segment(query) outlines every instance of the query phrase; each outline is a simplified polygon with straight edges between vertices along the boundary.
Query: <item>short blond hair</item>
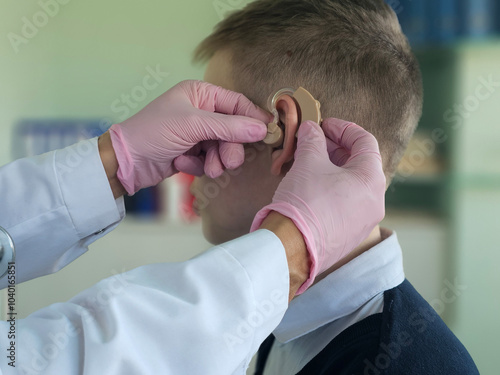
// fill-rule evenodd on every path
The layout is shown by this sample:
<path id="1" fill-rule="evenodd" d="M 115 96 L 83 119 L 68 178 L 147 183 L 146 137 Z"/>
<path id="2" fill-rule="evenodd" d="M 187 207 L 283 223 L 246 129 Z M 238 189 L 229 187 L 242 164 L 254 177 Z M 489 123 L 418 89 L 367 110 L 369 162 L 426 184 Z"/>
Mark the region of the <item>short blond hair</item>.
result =
<path id="1" fill-rule="evenodd" d="M 390 181 L 418 124 L 422 110 L 423 94 L 421 74 L 418 63 L 392 9 L 382 0 L 257 0 L 243 9 L 233 13 L 217 25 L 213 33 L 204 40 L 195 51 L 194 61 L 207 61 L 219 50 L 229 49 L 232 53 L 232 76 L 236 89 L 264 108 L 269 94 L 285 87 L 297 88 L 302 86 L 309 90 L 322 104 L 323 118 L 334 117 L 354 122 L 371 132 L 378 140 L 382 154 L 386 178 Z"/>

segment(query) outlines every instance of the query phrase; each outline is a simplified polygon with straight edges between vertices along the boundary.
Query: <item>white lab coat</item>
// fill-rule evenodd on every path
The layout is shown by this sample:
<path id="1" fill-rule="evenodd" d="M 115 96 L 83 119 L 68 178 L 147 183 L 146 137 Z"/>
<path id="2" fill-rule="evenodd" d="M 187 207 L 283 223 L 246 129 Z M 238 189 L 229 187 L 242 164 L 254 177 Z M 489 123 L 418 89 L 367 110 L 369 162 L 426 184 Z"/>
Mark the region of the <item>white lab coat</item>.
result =
<path id="1" fill-rule="evenodd" d="M 281 242 L 272 232 L 262 230 L 214 248 L 185 263 L 147 265 L 104 280 L 66 302 L 48 306 L 16 322 L 15 339 L 8 339 L 10 322 L 0 321 L 0 374 L 52 374 L 56 375 L 89 374 L 123 375 L 130 374 L 218 374 L 244 374 L 249 362 L 261 343 L 281 321 L 288 304 L 288 271 L 285 253 Z M 97 141 L 93 139 L 38 157 L 19 160 L 0 168 L 0 225 L 9 232 L 16 245 L 16 283 L 58 271 L 84 253 L 88 245 L 115 228 L 124 216 L 123 199 L 114 200 L 98 154 Z M 8 365 L 11 341 L 15 341 L 15 368 Z M 7 277 L 0 280 L 0 288 L 7 287 Z"/>

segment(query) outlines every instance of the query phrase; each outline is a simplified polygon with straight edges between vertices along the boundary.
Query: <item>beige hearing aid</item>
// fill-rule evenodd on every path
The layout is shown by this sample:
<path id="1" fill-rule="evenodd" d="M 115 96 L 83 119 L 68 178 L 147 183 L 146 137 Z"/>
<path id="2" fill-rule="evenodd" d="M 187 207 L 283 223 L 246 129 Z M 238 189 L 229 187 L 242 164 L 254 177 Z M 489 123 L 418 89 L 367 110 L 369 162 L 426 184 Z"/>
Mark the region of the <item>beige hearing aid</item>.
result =
<path id="1" fill-rule="evenodd" d="M 268 108 L 274 116 L 274 121 L 268 124 L 268 133 L 263 142 L 275 148 L 283 146 L 285 129 L 280 126 L 280 117 L 276 107 L 277 102 L 286 95 L 292 97 L 297 107 L 298 119 L 298 124 L 307 121 L 313 121 L 321 125 L 322 120 L 321 113 L 321 104 L 307 90 L 302 87 L 295 91 L 287 88 L 279 90 L 276 94 L 270 96 L 268 103 Z M 294 129 L 296 135 L 298 129 Z"/>

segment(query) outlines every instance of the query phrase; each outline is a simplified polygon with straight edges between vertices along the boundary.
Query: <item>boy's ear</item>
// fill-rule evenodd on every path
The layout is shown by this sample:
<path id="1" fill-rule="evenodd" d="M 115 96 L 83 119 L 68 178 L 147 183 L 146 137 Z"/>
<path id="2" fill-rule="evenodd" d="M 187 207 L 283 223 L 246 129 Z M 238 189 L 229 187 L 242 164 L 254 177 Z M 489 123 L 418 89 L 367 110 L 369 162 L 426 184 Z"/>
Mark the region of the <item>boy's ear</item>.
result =
<path id="1" fill-rule="evenodd" d="M 296 134 L 299 124 L 299 113 L 298 106 L 294 99 L 288 95 L 284 95 L 278 99 L 276 103 L 276 108 L 279 114 L 281 123 L 284 125 L 284 137 L 283 148 L 272 152 L 272 160 L 271 173 L 277 176 L 280 175 L 283 165 L 293 160 L 294 154 L 296 147 Z"/>

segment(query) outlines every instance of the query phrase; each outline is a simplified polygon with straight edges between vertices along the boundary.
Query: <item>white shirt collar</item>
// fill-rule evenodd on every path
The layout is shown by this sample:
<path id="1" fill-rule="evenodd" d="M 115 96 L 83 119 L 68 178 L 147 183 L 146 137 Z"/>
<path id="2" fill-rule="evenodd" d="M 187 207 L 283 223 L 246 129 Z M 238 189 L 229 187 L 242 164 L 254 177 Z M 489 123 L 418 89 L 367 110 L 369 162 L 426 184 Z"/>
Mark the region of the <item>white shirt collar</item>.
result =
<path id="1" fill-rule="evenodd" d="M 329 323 L 353 313 L 374 297 L 385 291 L 395 287 L 404 281 L 404 275 L 401 250 L 396 234 L 381 228 L 383 241 L 362 254 L 332 273 L 301 295 L 292 300 L 284 317 L 273 333 L 279 342 L 285 343 L 307 334 Z"/>

